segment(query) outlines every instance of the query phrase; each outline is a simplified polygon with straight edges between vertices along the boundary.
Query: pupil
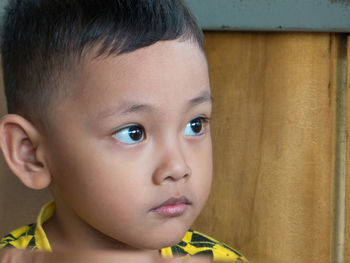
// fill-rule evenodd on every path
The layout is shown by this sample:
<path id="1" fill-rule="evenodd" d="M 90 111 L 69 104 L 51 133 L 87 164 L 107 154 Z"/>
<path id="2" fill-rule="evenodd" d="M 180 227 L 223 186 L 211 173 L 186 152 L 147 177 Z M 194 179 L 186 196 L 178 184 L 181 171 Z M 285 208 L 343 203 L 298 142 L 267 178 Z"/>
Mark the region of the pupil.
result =
<path id="1" fill-rule="evenodd" d="M 137 141 L 141 139 L 142 139 L 143 133 L 141 129 L 137 127 L 133 127 L 129 129 L 129 134 L 130 138 L 136 141 Z"/>
<path id="2" fill-rule="evenodd" d="M 197 120 L 193 120 L 191 123 L 191 128 L 193 132 L 198 133 L 202 130 L 202 123 L 200 119 L 195 119 Z"/>

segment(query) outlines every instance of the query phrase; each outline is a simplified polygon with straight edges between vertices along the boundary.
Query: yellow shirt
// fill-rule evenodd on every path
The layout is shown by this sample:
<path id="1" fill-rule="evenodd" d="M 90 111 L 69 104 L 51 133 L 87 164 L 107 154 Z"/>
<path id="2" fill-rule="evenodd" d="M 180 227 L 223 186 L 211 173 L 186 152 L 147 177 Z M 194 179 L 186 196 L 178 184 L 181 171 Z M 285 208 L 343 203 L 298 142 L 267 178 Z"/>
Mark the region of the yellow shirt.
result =
<path id="1" fill-rule="evenodd" d="M 195 255 L 207 255 L 211 256 L 213 260 L 237 262 L 248 262 L 240 253 L 210 237 L 193 230 L 188 230 L 184 238 L 179 243 L 174 246 L 161 249 L 160 253 L 164 257 L 171 258 L 175 256 L 189 257 Z M 44 222 L 50 218 L 55 212 L 55 202 L 50 202 L 43 206 L 38 216 L 36 223 L 25 226 L 13 231 L 1 239 L 0 244 L 0 248 L 7 247 L 13 247 L 21 249 L 37 249 L 45 251 L 52 251 L 51 247 L 42 226 Z"/>

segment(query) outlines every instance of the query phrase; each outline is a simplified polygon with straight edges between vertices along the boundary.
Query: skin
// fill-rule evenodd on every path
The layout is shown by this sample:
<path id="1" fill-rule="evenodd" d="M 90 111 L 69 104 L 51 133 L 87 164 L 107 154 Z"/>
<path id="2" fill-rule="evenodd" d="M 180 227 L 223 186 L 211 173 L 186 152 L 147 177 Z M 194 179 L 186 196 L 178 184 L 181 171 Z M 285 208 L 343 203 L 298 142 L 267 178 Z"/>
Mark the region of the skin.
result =
<path id="1" fill-rule="evenodd" d="M 146 263 L 207 263 L 212 261 L 207 257 L 193 257 L 184 259 L 180 258 L 167 259 L 152 255 L 149 253 L 141 252 L 99 251 L 95 250 L 83 251 L 57 252 L 48 252 L 13 249 L 2 249 L 0 252 L 0 263 L 7 263 L 19 262 L 32 263 L 48 263 L 46 262 L 55 263 L 93 263 L 97 262 L 102 263 L 114 263 L 118 262 L 129 263 L 139 262 Z"/>
<path id="2" fill-rule="evenodd" d="M 92 249 L 112 249 L 157 251 L 161 248 L 173 245 L 179 242 L 199 214 L 209 195 L 212 177 L 212 154 L 209 124 L 201 119 L 209 118 L 211 113 L 211 99 L 207 63 L 204 55 L 197 45 L 188 41 L 163 41 L 127 54 L 88 60 L 77 73 L 72 83 L 75 87 L 69 96 L 57 100 L 53 105 L 50 121 L 50 132 L 36 136 L 38 141 L 32 140 L 32 149 L 39 149 L 36 155 L 50 178 L 50 187 L 57 206 L 55 215 L 45 223 L 44 227 L 53 250 Z M 173 216 L 160 215 L 153 210 L 169 199 L 169 198 L 187 197 L 188 202 L 183 213 Z M 144 137 L 135 143 L 126 143 L 120 131 L 126 126 L 135 124 L 144 129 Z M 188 129 L 192 120 L 197 118 L 201 120 L 202 128 L 198 134 Z"/>

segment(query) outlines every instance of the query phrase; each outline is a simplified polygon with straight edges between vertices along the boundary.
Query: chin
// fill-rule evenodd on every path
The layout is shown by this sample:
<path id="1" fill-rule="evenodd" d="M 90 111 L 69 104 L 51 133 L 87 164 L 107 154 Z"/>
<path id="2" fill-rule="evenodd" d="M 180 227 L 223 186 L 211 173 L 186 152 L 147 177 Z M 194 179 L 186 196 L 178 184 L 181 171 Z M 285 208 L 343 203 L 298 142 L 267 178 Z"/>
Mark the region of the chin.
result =
<path id="1" fill-rule="evenodd" d="M 168 232 L 170 231 L 165 231 L 159 235 L 158 235 L 148 242 L 143 244 L 143 249 L 155 250 L 176 245 L 178 243 L 183 239 L 188 229 L 181 231 L 174 231 Z"/>
<path id="2" fill-rule="evenodd" d="M 158 247 L 159 248 L 163 248 L 173 246 L 180 242 L 184 237 L 188 229 L 186 228 L 185 230 L 179 231 L 170 231 L 173 233 L 165 233 L 164 238 L 160 243 Z"/>

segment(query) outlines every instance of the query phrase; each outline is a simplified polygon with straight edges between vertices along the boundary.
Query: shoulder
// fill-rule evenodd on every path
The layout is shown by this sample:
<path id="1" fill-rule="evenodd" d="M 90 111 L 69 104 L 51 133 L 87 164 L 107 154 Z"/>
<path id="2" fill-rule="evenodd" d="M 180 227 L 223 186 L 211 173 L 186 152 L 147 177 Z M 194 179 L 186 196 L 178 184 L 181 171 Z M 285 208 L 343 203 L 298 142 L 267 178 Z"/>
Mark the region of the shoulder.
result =
<path id="1" fill-rule="evenodd" d="M 31 248 L 35 249 L 36 247 L 35 239 L 34 235 L 36 224 L 31 224 L 17 229 L 4 236 L 0 241 L 0 248 L 9 247 L 13 247 L 21 249 L 27 248 Z"/>
<path id="2" fill-rule="evenodd" d="M 213 260 L 226 261 L 247 262 L 246 258 L 242 254 L 226 245 L 206 235 L 196 231 L 189 230 L 181 242 L 171 248 L 172 254 L 175 256 L 180 256 L 207 255 L 211 256 Z"/>

